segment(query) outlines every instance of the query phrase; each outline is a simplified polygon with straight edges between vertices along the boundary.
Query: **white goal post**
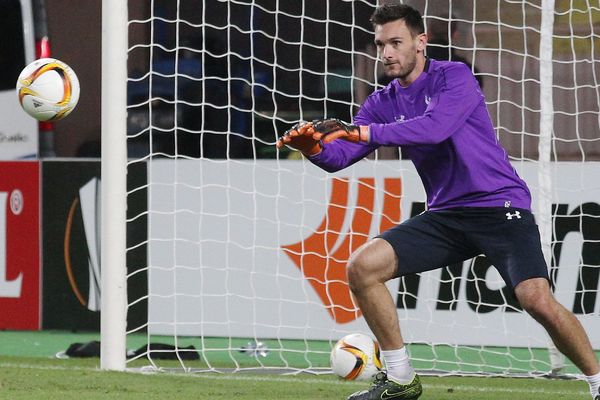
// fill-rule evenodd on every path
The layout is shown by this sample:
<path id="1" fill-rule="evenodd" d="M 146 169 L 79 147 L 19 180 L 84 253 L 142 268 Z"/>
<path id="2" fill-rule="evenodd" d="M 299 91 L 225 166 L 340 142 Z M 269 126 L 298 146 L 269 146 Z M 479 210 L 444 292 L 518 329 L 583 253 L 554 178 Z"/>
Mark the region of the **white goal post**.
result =
<path id="1" fill-rule="evenodd" d="M 127 196 L 126 188 L 127 166 L 127 142 L 126 129 L 127 107 L 126 95 L 127 89 L 127 56 L 128 44 L 127 25 L 128 19 L 127 2 L 116 0 L 102 0 L 102 93 L 101 97 L 102 115 L 102 147 L 101 174 L 102 178 L 101 198 L 101 248 L 101 369 L 122 370 L 125 366 L 125 340 L 127 312 L 126 259 L 126 218 Z"/>
<path id="2" fill-rule="evenodd" d="M 179 368 L 188 371 L 232 371 L 260 368 L 288 371 L 328 372 L 328 350 L 343 335 L 354 332 L 370 333 L 348 290 L 344 269 L 349 254 L 368 238 L 423 210 L 424 192 L 412 165 L 393 149 L 379 149 L 374 157 L 336 174 L 326 174 L 290 150 L 276 151 L 273 144 L 283 131 L 297 121 L 325 117 L 349 120 L 367 94 L 385 84 L 378 66 L 368 19 L 378 2 L 340 0 L 288 2 L 277 0 L 156 0 L 129 5 L 115 0 L 103 0 L 102 93 L 102 269 L 101 368 L 118 371 L 144 362 L 154 369 Z M 528 182 L 556 297 L 579 318 L 588 332 L 598 331 L 600 264 L 600 163 L 600 31 L 600 9 L 583 0 L 501 1 L 404 1 L 423 12 L 433 55 L 466 61 L 480 80 L 498 137 L 520 175 Z M 577 375 L 578 371 L 555 350 L 544 331 L 520 309 L 491 264 L 480 257 L 436 271 L 391 281 L 388 286 L 397 304 L 399 318 L 416 368 L 432 374 L 540 375 L 549 372 Z M 140 344 L 165 342 L 180 350 L 141 351 L 127 358 L 126 349 Z M 141 166 L 147 183 L 128 188 L 127 175 Z M 128 214 L 128 205 L 141 197 L 145 203 L 143 212 Z M 133 224 L 145 226 L 144 238 L 127 236 Z M 433 38 L 441 25 L 444 38 Z M 594 349 L 600 348 L 598 338 L 592 337 Z M 145 254 L 131 261 L 132 252 Z"/>

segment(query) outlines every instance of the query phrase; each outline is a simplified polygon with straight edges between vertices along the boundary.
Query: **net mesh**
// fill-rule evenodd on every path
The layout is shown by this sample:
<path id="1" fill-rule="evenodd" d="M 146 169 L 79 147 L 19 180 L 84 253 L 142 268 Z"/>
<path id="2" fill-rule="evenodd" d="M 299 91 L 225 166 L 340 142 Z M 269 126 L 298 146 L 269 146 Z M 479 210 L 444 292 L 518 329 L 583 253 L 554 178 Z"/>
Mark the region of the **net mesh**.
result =
<path id="1" fill-rule="evenodd" d="M 130 169 L 141 165 L 147 169 L 148 184 L 130 189 L 128 201 L 147 201 L 147 210 L 129 218 L 128 227 L 147 223 L 147 237 L 128 237 L 129 335 L 145 335 L 149 343 L 166 342 L 179 349 L 141 350 L 131 360 L 149 359 L 153 367 L 182 367 L 188 370 L 267 368 L 327 371 L 330 346 L 346 333 L 369 331 L 347 289 L 344 266 L 351 252 L 375 234 L 423 210 L 424 194 L 415 171 L 397 149 L 383 148 L 356 166 L 331 175 L 317 169 L 290 149 L 275 150 L 275 140 L 296 121 L 327 117 L 349 120 L 368 94 L 388 83 L 378 66 L 369 19 L 377 1 L 309 0 L 298 2 L 275 0 L 188 1 L 156 0 L 131 3 L 129 28 L 128 151 Z M 588 330 L 594 328 L 599 274 L 600 205 L 596 162 L 600 156 L 600 31 L 600 8 L 597 1 L 556 0 L 552 32 L 542 32 L 542 11 L 548 1 L 447 1 L 408 2 L 423 12 L 429 37 L 428 57 L 467 62 L 482 86 L 497 134 L 521 176 L 529 183 L 534 195 L 548 193 L 552 208 L 550 265 L 557 298 L 580 318 Z M 388 283 L 416 366 L 423 371 L 451 373 L 532 374 L 563 366 L 550 359 L 546 334 L 520 310 L 498 274 L 483 257 L 430 273 L 407 277 Z M 544 34 L 552 35 L 552 132 L 540 132 L 541 109 L 540 42 Z M 545 135 L 551 143 L 551 187 L 539 188 L 540 137 Z M 568 363 L 562 371 L 575 372 Z"/>

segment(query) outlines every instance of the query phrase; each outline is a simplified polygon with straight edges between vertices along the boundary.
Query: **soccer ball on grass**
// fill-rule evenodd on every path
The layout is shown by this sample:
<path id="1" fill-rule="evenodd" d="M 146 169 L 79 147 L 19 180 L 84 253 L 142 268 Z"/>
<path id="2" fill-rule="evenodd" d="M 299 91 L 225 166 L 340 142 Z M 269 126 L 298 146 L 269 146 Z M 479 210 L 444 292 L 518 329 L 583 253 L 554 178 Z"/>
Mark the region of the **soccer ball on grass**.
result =
<path id="1" fill-rule="evenodd" d="M 62 119 L 74 109 L 79 99 L 80 87 L 78 79 L 74 71 L 66 64 L 59 60 L 51 58 L 43 58 L 34 61 L 25 67 L 18 78 L 16 88 L 18 99 L 23 109 L 31 116 L 40 121 L 54 121 Z"/>
<path id="2" fill-rule="evenodd" d="M 331 352 L 330 357 L 330 363 L 332 371 L 340 377 L 346 380 L 369 380 L 378 372 L 382 369 L 382 365 L 380 351 L 378 343 L 365 334 L 355 333 L 343 337 L 336 343 Z"/>

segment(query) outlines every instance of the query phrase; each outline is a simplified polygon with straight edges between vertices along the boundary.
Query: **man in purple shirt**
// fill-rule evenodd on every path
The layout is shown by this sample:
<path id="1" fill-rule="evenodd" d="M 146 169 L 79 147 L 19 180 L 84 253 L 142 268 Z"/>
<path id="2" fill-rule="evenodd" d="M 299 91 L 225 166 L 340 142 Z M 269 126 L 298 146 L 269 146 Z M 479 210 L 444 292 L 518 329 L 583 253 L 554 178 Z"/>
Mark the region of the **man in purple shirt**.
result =
<path id="1" fill-rule="evenodd" d="M 410 362 L 400 330 L 396 307 L 385 284 L 387 280 L 408 274 L 436 269 L 483 254 L 490 259 L 525 310 L 543 325 L 559 350 L 568 357 L 587 377 L 593 399 L 599 400 L 600 368 L 587 335 L 579 321 L 553 297 L 536 224 L 530 210 L 531 197 L 527 186 L 511 166 L 505 151 L 498 142 L 477 80 L 463 63 L 429 60 L 424 55 L 427 39 L 420 13 L 407 5 L 387 4 L 377 8 L 371 19 L 375 30 L 375 40 L 386 74 L 394 79 L 388 86 L 371 94 L 362 105 L 352 124 L 333 119 L 298 124 L 284 134 L 277 144 L 279 148 L 286 145 L 299 150 L 314 164 L 330 172 L 342 169 L 360 160 L 380 146 L 399 146 L 414 164 L 426 190 L 428 210 L 383 233 L 360 248 L 351 256 L 347 269 L 350 288 L 369 326 L 381 346 L 387 373 L 380 373 L 370 389 L 349 395 L 351 400 L 396 399 L 417 399 L 422 393 L 421 383 Z"/>

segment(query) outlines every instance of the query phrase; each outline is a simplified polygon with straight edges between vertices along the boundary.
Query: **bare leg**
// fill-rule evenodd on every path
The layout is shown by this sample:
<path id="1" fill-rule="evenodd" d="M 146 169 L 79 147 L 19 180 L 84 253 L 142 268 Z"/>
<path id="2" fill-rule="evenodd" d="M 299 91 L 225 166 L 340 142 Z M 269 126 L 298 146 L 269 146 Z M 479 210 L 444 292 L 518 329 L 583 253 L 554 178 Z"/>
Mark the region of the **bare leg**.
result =
<path id="1" fill-rule="evenodd" d="M 600 372 L 600 367 L 586 333 L 578 319 L 562 305 L 556 301 L 550 289 L 548 281 L 542 278 L 534 278 L 519 283 L 515 289 L 515 295 L 524 309 L 546 329 L 558 349 L 566 356 L 586 375 L 593 375 Z"/>
<path id="2" fill-rule="evenodd" d="M 397 258 L 393 249 L 389 243 L 382 239 L 374 239 L 361 247 L 353 254 L 348 267 L 348 273 L 349 285 L 357 303 L 363 314 L 365 319 L 383 350 L 399 349 L 405 345 L 400 330 L 396 307 L 392 297 L 385 285 L 385 282 L 395 277 L 397 265 Z"/>

